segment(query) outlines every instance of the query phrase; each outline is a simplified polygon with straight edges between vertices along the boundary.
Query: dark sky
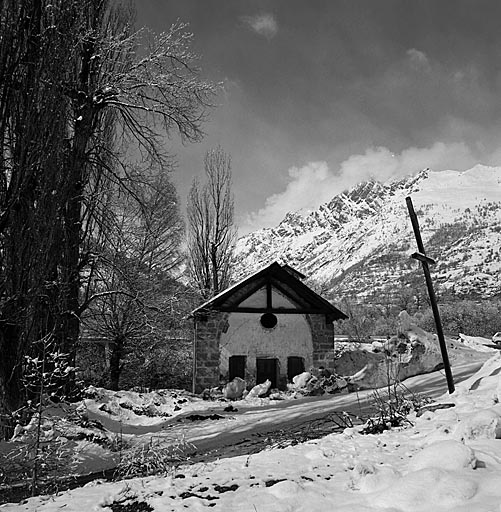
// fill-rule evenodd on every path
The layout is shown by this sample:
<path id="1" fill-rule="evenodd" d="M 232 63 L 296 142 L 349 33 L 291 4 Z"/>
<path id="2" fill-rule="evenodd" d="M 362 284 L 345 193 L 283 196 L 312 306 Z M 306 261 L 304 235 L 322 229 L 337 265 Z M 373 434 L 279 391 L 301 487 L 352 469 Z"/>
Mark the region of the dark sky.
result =
<path id="1" fill-rule="evenodd" d="M 201 174 L 204 151 L 219 144 L 232 156 L 234 187 L 238 219 L 242 232 L 278 223 L 287 211 L 316 207 L 347 187 L 372 176 L 381 179 L 412 173 L 427 166 L 435 170 L 469 168 L 478 163 L 501 165 L 501 2 L 494 0 L 137 0 L 138 23 L 162 32 L 177 20 L 187 22 L 194 35 L 194 50 L 199 53 L 204 76 L 224 83 L 224 89 L 205 129 L 207 136 L 202 143 L 183 147 L 169 141 L 179 160 L 176 182 L 183 201 L 194 175 Z"/>

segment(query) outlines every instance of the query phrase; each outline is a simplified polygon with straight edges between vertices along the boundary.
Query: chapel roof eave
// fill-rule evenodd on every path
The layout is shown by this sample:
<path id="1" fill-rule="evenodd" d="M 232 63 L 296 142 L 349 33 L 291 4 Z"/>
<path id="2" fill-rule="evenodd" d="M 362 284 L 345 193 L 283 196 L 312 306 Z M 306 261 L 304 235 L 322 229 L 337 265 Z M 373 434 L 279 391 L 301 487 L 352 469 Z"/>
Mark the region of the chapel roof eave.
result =
<path id="1" fill-rule="evenodd" d="M 295 311 L 288 311 L 277 309 L 265 310 L 277 313 L 294 313 L 298 314 L 311 313 L 324 314 L 328 323 L 348 318 L 345 314 L 302 282 L 304 275 L 288 266 L 281 266 L 278 262 L 274 262 L 236 283 L 193 310 L 191 316 L 196 316 L 206 314 L 211 311 L 226 311 L 230 312 L 242 310 L 239 305 L 242 301 L 267 283 L 271 283 L 283 293 L 300 299 L 303 305 Z M 264 312 L 257 308 L 255 312 L 260 313 Z"/>

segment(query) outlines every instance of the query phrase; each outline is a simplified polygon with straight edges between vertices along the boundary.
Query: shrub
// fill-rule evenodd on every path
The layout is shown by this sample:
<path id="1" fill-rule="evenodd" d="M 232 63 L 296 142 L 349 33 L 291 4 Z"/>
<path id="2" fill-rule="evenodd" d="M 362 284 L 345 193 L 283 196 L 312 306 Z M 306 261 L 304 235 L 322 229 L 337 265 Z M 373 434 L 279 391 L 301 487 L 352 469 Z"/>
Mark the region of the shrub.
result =
<path id="1" fill-rule="evenodd" d="M 120 453 L 120 460 L 114 476 L 118 479 L 137 477 L 144 477 L 150 475 L 165 474 L 169 473 L 176 464 L 188 458 L 190 454 L 196 451 L 194 445 L 188 442 L 183 439 L 173 445 L 167 446 L 160 445 L 160 439 L 155 443 L 153 437 L 148 444 L 138 446 Z"/>

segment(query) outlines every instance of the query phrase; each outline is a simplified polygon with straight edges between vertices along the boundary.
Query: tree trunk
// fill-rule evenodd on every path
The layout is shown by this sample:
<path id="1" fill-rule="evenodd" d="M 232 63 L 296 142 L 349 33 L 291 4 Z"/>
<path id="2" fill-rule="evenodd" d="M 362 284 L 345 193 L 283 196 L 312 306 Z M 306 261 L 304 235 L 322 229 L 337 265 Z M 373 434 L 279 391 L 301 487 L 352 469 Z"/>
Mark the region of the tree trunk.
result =
<path id="1" fill-rule="evenodd" d="M 216 245 L 213 241 L 211 244 L 211 255 L 212 273 L 213 281 L 212 285 L 213 287 L 213 291 L 212 295 L 216 296 L 219 292 L 219 271 L 217 259 L 217 249 Z"/>
<path id="2" fill-rule="evenodd" d="M 68 179 L 68 191 L 64 222 L 65 240 L 63 263 L 63 285 L 61 330 L 59 342 L 63 352 L 68 354 L 70 364 L 74 364 L 78 339 L 80 331 L 80 318 L 81 258 L 80 254 L 82 231 L 82 207 L 89 166 L 87 152 L 94 132 L 99 109 L 94 106 L 90 91 L 93 80 L 91 65 L 94 49 L 92 39 L 83 45 L 80 57 L 80 69 L 77 88 L 80 96 L 74 109 L 75 121 L 73 143 L 67 159 L 66 172 Z"/>
<path id="3" fill-rule="evenodd" d="M 79 337 L 80 325 L 79 311 L 80 303 L 80 258 L 81 216 L 82 190 L 81 181 L 75 176 L 74 181 L 71 185 L 71 196 L 66 210 L 65 223 L 65 242 L 63 263 L 62 290 L 62 310 L 61 327 L 59 343 L 61 350 L 69 355 L 69 360 L 72 365 L 75 359 L 75 348 Z M 81 173 L 78 165 L 70 171 L 73 176 Z"/>
<path id="4" fill-rule="evenodd" d="M 13 433 L 13 419 L 11 413 L 18 408 L 22 399 L 22 394 L 20 386 L 21 380 L 21 362 L 18 353 L 20 330 L 17 326 L 4 322 L 0 322 L 0 345 L 2 349 L 0 372 L 0 439 L 7 439 L 11 437 Z"/>
<path id="5" fill-rule="evenodd" d="M 118 337 L 111 343 L 110 368 L 110 389 L 115 391 L 119 391 L 119 383 L 121 371 L 123 366 L 122 362 L 124 346 L 124 337 Z"/>

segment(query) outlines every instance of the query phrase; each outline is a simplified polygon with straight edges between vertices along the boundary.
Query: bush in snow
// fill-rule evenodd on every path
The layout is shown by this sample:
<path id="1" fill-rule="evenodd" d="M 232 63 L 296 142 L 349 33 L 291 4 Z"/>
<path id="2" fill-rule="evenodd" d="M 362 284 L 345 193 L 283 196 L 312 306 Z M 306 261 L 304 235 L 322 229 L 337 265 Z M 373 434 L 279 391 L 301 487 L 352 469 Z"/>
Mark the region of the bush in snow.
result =
<path id="1" fill-rule="evenodd" d="M 25 405 L 12 414 L 16 423 L 13 439 L 18 443 L 18 448 L 9 454 L 10 476 L 30 481 L 31 493 L 35 494 L 40 481 L 50 477 L 59 476 L 63 469 L 67 471 L 63 460 L 68 456 L 64 447 L 66 440 L 63 433 L 65 420 L 63 417 L 49 419 L 44 412 L 67 399 L 75 399 L 80 393 L 80 388 L 75 382 L 75 368 L 69 364 L 69 357 L 57 349 L 50 334 L 32 345 L 35 355 L 25 356 L 23 371 L 23 385 L 26 398 Z"/>
<path id="2" fill-rule="evenodd" d="M 160 445 L 160 437 L 155 444 L 154 438 L 150 438 L 150 442 L 124 451 L 120 453 L 120 459 L 115 472 L 115 478 L 119 480 L 126 478 L 143 477 L 151 475 L 168 474 L 179 463 L 188 459 L 190 455 L 196 451 L 196 447 L 183 439 L 172 445 L 164 446 Z"/>
<path id="3" fill-rule="evenodd" d="M 393 366 L 396 364 L 389 357 L 387 360 L 388 383 L 385 390 L 374 390 L 372 395 L 374 408 L 376 413 L 368 418 L 361 433 L 379 433 L 392 428 L 412 424 L 408 417 L 411 412 L 419 413 L 422 408 L 431 402 L 430 398 L 413 393 L 404 385 L 398 380 L 398 374 Z M 396 375 L 397 377 L 389 378 Z"/>

